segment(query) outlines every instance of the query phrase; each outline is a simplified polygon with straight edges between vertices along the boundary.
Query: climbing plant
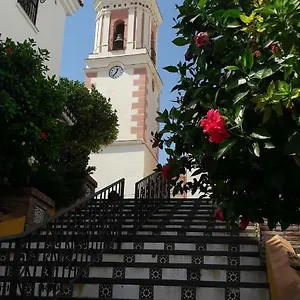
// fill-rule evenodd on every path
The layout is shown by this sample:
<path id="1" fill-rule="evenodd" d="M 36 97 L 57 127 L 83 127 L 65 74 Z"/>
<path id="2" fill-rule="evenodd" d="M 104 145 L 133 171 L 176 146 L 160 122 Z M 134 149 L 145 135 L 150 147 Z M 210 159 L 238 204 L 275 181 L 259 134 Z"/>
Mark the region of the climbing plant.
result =
<path id="1" fill-rule="evenodd" d="M 200 190 L 202 174 L 207 172 L 211 186 L 212 197 L 218 206 L 216 218 L 227 221 L 230 225 L 239 224 L 241 228 L 246 228 L 249 221 L 262 222 L 263 218 L 267 218 L 271 229 L 279 222 L 284 230 L 291 223 L 300 223 L 300 53 L 300 0 L 230 0 L 226 1 L 210 0 L 186 0 L 177 8 L 179 13 L 174 27 L 177 31 L 177 37 L 173 42 L 176 46 L 188 48 L 185 57 L 175 66 L 166 66 L 165 71 L 179 74 L 179 82 L 173 89 L 179 95 L 173 108 L 159 113 L 157 120 L 163 124 L 162 129 L 153 136 L 154 140 L 153 145 L 165 150 L 170 157 L 167 164 L 158 168 L 174 188 L 174 193 L 181 193 L 190 190 L 194 193 Z M 194 180 L 185 183 L 178 178 L 187 171 L 193 172 Z"/>

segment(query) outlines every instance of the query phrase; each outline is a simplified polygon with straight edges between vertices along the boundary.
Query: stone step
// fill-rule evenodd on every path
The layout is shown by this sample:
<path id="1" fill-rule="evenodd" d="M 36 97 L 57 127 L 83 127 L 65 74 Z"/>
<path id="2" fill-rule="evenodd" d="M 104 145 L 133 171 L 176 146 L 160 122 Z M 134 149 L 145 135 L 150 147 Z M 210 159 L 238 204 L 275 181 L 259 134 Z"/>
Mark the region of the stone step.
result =
<path id="1" fill-rule="evenodd" d="M 178 281 L 175 286 L 172 280 L 159 281 L 163 284 L 159 285 L 153 280 L 138 280 L 100 279 L 96 282 L 91 282 L 76 284 L 67 288 L 65 295 L 56 300 L 63 300 L 67 299 L 72 300 L 91 300 L 95 299 L 108 300 L 198 300 L 202 299 L 207 300 L 269 300 L 268 285 L 259 283 L 243 283 L 241 284 L 225 282 L 221 282 L 216 285 L 211 282 L 204 282 L 199 283 L 192 281 L 185 285 L 185 281 Z M 42 292 L 41 296 L 29 297 L 25 299 L 32 300 L 38 300 L 42 299 L 49 300 L 54 298 L 45 296 L 46 292 Z M 9 297 L 2 297 L 2 299 L 9 299 Z M 15 299 L 22 299 L 21 296 Z"/>
<path id="2" fill-rule="evenodd" d="M 201 254 L 195 255 L 195 252 L 191 252 L 189 255 L 181 253 L 176 255 L 164 252 L 164 254 L 153 254 L 155 253 L 147 254 L 144 253 L 140 254 L 122 254 L 104 253 L 101 257 L 101 261 L 107 263 L 123 262 L 142 263 L 157 263 L 164 264 L 169 263 L 173 269 L 175 264 L 179 265 L 182 264 L 186 265 L 193 264 L 198 265 L 202 264 L 207 265 L 220 265 L 239 266 L 237 265 L 246 266 L 261 266 L 260 257 L 252 257 L 246 256 L 242 253 L 239 253 L 239 256 L 228 256 L 229 252 L 225 255 L 221 255 L 216 251 L 211 251 L 209 256 L 205 251 Z"/>
<path id="3" fill-rule="evenodd" d="M 225 282 L 204 281 L 166 280 L 132 279 L 96 279 L 94 283 L 86 279 L 86 284 L 75 285 L 72 291 L 74 297 L 89 297 L 95 299 L 124 299 L 124 294 L 131 299 L 176 300 L 198 300 L 202 299 L 209 300 L 229 300 L 233 299 L 250 300 L 269 300 L 268 289 L 268 285 L 261 283 L 247 283 Z"/>

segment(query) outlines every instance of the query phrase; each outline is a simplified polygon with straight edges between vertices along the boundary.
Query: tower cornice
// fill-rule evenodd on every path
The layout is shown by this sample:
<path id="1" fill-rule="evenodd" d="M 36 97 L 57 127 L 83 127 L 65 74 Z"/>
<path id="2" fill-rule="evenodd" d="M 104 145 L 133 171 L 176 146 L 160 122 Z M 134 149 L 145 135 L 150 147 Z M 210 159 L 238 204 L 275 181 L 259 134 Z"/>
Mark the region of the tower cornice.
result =
<path id="1" fill-rule="evenodd" d="M 156 0 L 140 0 L 137 2 L 135 2 L 127 0 L 95 0 L 94 3 L 94 7 L 97 13 L 101 13 L 102 12 L 121 9 L 133 7 L 141 7 L 142 9 L 149 10 L 153 16 L 154 24 L 158 27 L 160 26 L 163 20 L 162 17 L 159 7 Z"/>
<path id="2" fill-rule="evenodd" d="M 97 54 L 90 54 L 87 60 L 85 60 L 86 66 L 86 71 L 88 70 L 90 71 L 95 70 L 102 68 L 107 68 L 111 65 L 120 63 L 128 67 L 129 66 L 136 67 L 134 66 L 142 67 L 143 65 L 148 68 L 155 77 L 158 85 L 159 89 L 161 89 L 163 84 L 159 73 L 157 69 L 153 63 L 148 53 L 144 49 L 140 49 L 140 53 L 131 54 L 125 55 L 112 55 L 108 57 L 102 57 Z"/>

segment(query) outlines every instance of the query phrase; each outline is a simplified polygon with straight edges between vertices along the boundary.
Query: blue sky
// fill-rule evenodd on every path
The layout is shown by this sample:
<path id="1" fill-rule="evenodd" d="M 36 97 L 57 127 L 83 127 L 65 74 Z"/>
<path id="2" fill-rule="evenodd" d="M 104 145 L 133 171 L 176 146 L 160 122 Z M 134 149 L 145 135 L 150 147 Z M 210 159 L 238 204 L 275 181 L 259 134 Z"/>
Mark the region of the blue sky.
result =
<path id="1" fill-rule="evenodd" d="M 84 74 L 83 70 L 85 66 L 84 61 L 92 51 L 94 43 L 95 21 L 95 12 L 93 6 L 93 0 L 85 0 L 85 6 L 73 16 L 67 19 L 63 52 L 62 67 L 61 76 L 67 77 L 70 79 L 82 81 L 84 80 Z M 168 73 L 162 69 L 164 66 L 177 64 L 183 57 L 185 49 L 174 46 L 171 42 L 175 37 L 176 31 L 171 27 L 175 24 L 173 20 L 177 15 L 176 4 L 181 4 L 184 0 L 157 0 L 163 17 L 163 23 L 159 31 L 158 55 L 159 71 L 164 84 L 161 97 L 161 110 L 172 107 L 172 100 L 176 99 L 176 94 L 171 94 L 170 92 L 172 88 L 177 82 L 178 79 L 176 75 Z M 160 162 L 164 162 L 167 156 L 162 152 L 160 155 Z"/>

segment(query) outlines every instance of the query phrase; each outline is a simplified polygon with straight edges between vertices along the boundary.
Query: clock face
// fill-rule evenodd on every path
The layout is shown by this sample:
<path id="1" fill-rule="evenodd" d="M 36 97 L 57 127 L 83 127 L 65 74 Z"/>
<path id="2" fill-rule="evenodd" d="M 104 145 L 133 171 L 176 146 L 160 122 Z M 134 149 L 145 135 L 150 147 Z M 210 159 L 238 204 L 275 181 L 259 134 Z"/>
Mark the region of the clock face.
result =
<path id="1" fill-rule="evenodd" d="M 115 79 L 119 77 L 123 74 L 123 68 L 119 66 L 115 66 L 111 68 L 109 72 L 109 76 L 114 79 Z"/>

